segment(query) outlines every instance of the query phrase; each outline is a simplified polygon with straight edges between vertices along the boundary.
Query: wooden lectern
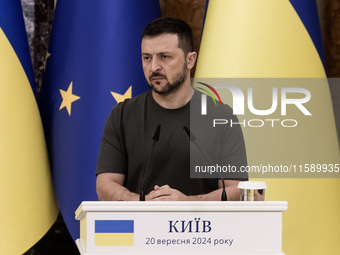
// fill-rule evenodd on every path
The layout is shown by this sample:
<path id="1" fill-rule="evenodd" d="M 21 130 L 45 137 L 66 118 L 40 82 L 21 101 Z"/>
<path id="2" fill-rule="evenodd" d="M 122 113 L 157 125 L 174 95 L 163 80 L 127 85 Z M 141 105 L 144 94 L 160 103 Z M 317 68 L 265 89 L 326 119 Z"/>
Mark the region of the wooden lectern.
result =
<path id="1" fill-rule="evenodd" d="M 287 210 L 287 202 L 269 202 L 265 201 L 247 202 L 237 202 L 82 202 L 76 212 L 76 219 L 80 221 L 80 238 L 75 241 L 82 255 L 94 254 L 98 255 L 111 254 L 174 254 L 178 255 L 199 254 L 259 254 L 274 255 L 283 254 L 282 249 L 282 213 Z"/>

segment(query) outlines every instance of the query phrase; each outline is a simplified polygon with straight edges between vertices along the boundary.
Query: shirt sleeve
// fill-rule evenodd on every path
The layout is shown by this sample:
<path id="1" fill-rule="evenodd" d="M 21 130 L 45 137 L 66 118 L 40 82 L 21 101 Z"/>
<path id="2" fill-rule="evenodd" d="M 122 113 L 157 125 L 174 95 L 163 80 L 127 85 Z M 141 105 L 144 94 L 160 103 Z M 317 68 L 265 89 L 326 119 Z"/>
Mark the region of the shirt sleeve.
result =
<path id="1" fill-rule="evenodd" d="M 231 171 L 228 172 L 228 179 L 248 180 L 248 174 L 243 171 L 247 165 L 247 159 L 246 152 L 245 143 L 242 130 L 237 116 L 232 114 L 232 109 L 228 106 L 226 106 L 229 117 L 229 123 L 226 127 L 224 135 L 221 146 L 220 160 L 220 164 L 228 166 Z"/>
<path id="2" fill-rule="evenodd" d="M 105 124 L 102 138 L 99 152 L 97 161 L 96 174 L 97 175 L 101 173 L 115 173 L 126 174 L 126 162 L 124 148 L 124 134 L 122 137 L 122 125 L 121 118 L 122 102 L 113 108 L 110 113 L 107 119 Z"/>

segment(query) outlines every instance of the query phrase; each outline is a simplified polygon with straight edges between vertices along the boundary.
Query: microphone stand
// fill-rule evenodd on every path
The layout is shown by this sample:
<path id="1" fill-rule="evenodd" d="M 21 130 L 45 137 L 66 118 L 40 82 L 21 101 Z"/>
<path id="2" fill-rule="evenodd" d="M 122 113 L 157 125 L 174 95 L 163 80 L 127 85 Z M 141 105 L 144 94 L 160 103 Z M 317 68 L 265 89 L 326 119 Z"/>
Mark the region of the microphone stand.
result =
<path id="1" fill-rule="evenodd" d="M 196 139 L 195 137 L 185 125 L 183 128 L 183 129 L 185 132 L 190 141 L 195 144 L 196 148 L 197 147 L 207 160 L 211 166 L 213 165 L 212 161 L 210 159 L 207 154 L 203 150 L 196 141 Z M 221 181 L 222 181 L 222 190 L 221 201 L 227 201 L 227 197 L 224 180 L 223 176 L 219 173 Z"/>
<path id="2" fill-rule="evenodd" d="M 161 125 L 158 125 L 156 129 L 154 134 L 153 139 L 152 149 L 146 166 L 144 171 L 144 175 L 142 180 L 142 184 L 140 194 L 140 201 L 145 201 L 145 196 L 144 189 L 146 178 L 147 172 L 149 168 L 150 164 L 153 154 L 155 145 L 159 138 Z"/>

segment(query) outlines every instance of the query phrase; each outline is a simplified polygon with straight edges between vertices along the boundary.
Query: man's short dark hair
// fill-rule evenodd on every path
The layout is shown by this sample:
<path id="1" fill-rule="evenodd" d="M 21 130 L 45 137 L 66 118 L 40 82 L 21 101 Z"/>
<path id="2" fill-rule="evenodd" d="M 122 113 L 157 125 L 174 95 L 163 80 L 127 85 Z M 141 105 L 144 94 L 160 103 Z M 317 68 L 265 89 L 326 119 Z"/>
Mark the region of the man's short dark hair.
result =
<path id="1" fill-rule="evenodd" d="M 163 17 L 154 20 L 148 24 L 145 28 L 143 32 L 142 38 L 150 37 L 154 37 L 163 34 L 176 34 L 178 37 L 178 47 L 182 49 L 185 55 L 193 51 L 193 33 L 191 27 L 184 21 L 180 19 L 172 17 Z"/>

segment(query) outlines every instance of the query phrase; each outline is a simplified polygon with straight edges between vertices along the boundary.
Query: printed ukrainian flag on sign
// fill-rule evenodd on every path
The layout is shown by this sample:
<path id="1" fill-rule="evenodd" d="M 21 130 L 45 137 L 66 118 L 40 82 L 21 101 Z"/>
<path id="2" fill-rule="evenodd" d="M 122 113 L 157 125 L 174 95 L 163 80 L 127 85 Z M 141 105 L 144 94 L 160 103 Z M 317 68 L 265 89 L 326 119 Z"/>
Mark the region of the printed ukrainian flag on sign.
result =
<path id="1" fill-rule="evenodd" d="M 95 246 L 134 246 L 134 220 L 95 220 Z"/>

